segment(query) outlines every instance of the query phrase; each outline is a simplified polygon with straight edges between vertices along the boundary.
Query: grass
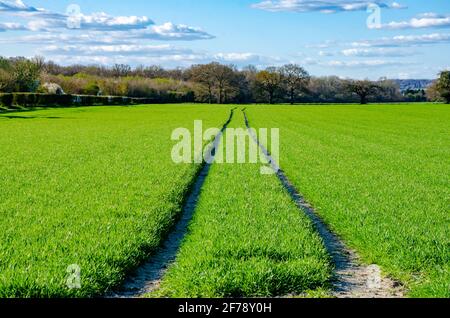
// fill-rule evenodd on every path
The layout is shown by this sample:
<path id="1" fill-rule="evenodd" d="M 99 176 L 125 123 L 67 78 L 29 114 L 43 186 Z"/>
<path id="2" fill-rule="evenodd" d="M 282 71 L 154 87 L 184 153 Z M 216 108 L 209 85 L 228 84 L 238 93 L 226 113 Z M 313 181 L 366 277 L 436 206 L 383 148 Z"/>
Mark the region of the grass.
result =
<path id="1" fill-rule="evenodd" d="M 183 243 L 176 260 L 163 279 L 161 289 L 150 296 L 155 297 L 262 297 L 292 295 L 300 295 L 315 289 L 326 288 L 331 270 L 329 259 L 321 240 L 315 232 L 311 223 L 297 208 L 274 175 L 260 175 L 260 165 L 252 164 L 214 164 L 205 182 L 188 234 Z M 230 127 L 245 127 L 241 111 L 237 111 Z"/>
<path id="2" fill-rule="evenodd" d="M 122 282 L 125 276 L 154 251 L 179 214 L 184 197 L 199 169 L 199 165 L 174 164 L 170 157 L 173 143 L 170 139 L 173 129 L 180 127 L 192 128 L 194 120 L 203 119 L 203 127 L 221 127 L 228 117 L 231 106 L 155 105 L 131 107 L 95 107 L 41 110 L 0 114 L 0 297 L 87 297 L 101 295 Z M 342 106 L 246 106 L 252 127 L 281 128 L 281 166 L 291 180 L 332 229 L 360 254 L 364 263 L 380 265 L 384 272 L 403 282 L 411 297 L 450 297 L 450 109 L 448 105 L 424 104 L 398 105 Z M 214 164 L 206 181 L 192 222 L 176 261 L 163 280 L 161 290 L 151 296 L 186 297 L 280 296 L 321 297 L 326 293 L 331 272 L 330 259 L 310 222 L 295 206 L 274 175 L 260 175 L 260 166 L 251 164 Z M 68 267 L 75 263 L 81 268 L 81 289 L 67 288 Z M 231 127 L 244 127 L 243 115 L 237 110 Z"/>
<path id="3" fill-rule="evenodd" d="M 291 180 L 331 227 L 337 233 L 353 248 L 357 249 L 366 264 L 380 264 L 385 272 L 402 281 L 406 286 L 411 297 L 450 297 L 450 109 L 449 105 L 424 104 L 405 105 L 335 106 L 305 106 L 301 107 L 277 106 L 248 107 L 247 111 L 251 125 L 255 127 L 279 127 L 281 136 L 281 166 Z"/>
<path id="4" fill-rule="evenodd" d="M 209 107 L 194 106 L 157 105 L 153 106 L 73 108 L 9 113 L 0 116 L 0 297 L 88 297 L 102 294 L 121 282 L 129 271 L 134 268 L 155 249 L 178 215 L 184 196 L 198 169 L 199 165 L 175 165 L 170 158 L 173 143 L 170 138 L 173 129 L 179 127 L 192 127 L 194 119 L 203 119 L 205 126 L 221 127 L 228 117 L 230 107 L 216 107 L 213 112 Z M 68 289 L 65 283 L 68 278 L 67 267 L 76 263 L 81 269 L 81 289 Z"/>

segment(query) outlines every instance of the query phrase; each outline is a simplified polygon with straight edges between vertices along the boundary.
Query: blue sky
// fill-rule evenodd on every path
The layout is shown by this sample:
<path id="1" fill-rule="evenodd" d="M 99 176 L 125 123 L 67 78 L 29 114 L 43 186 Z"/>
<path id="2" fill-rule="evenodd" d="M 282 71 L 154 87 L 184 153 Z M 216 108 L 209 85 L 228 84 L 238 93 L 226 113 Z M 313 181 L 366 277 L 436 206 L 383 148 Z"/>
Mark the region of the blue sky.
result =
<path id="1" fill-rule="evenodd" d="M 391 78 L 434 78 L 439 71 L 450 68 L 450 0 L 399 0 L 394 1 L 372 0 L 199 0 L 70 0 L 0 0 L 0 56 L 28 56 L 41 55 L 62 64 L 104 64 L 125 63 L 133 65 L 161 65 L 167 67 L 185 67 L 193 64 L 215 61 L 243 66 L 253 64 L 260 68 L 287 63 L 297 63 L 303 65 L 313 76 L 336 75 L 343 77 L 366 78 L 376 79 L 383 76 Z"/>

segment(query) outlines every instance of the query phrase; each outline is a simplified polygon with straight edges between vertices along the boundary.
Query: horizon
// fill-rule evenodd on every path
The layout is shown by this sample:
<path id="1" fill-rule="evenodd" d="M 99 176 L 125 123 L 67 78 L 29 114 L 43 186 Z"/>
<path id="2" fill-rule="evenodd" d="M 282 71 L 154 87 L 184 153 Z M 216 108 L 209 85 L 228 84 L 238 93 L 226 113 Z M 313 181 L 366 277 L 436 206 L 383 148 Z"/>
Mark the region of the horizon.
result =
<path id="1" fill-rule="evenodd" d="M 116 0 L 89 2 L 85 0 L 77 1 L 1 0 L 0 6 L 0 56 L 10 57 L 19 56 L 31 57 L 38 55 L 62 65 L 82 64 L 110 66 L 114 64 L 145 65 L 159 65 L 165 68 L 185 68 L 195 64 L 214 62 L 237 65 L 238 69 L 252 64 L 261 69 L 266 67 L 292 63 L 299 64 L 309 71 L 312 76 L 337 76 L 341 78 L 369 79 L 374 80 L 384 77 L 391 79 L 410 79 L 433 80 L 441 70 L 450 69 L 450 65 L 446 56 L 450 56 L 450 2 L 443 0 L 437 0 L 425 3 L 417 0 L 404 0 L 396 2 L 376 0 L 372 1 L 354 0 L 325 1 L 283 0 L 263 1 L 259 0 L 227 1 L 193 1 L 181 0 L 149 1 L 134 0 L 128 4 Z"/>

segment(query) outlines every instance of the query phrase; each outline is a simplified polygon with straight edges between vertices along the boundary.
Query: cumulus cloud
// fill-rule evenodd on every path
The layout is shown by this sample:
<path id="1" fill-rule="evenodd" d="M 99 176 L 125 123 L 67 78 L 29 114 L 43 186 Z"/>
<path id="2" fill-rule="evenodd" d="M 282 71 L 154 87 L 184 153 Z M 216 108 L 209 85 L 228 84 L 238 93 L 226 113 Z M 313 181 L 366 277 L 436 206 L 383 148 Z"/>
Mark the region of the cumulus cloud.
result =
<path id="1" fill-rule="evenodd" d="M 147 39 L 170 40 L 180 40 L 187 41 L 191 40 L 210 39 L 215 37 L 199 28 L 189 26 L 182 24 L 177 25 L 170 22 L 168 22 L 161 25 L 156 25 L 144 30 L 138 31 L 128 35 L 132 38 L 139 39 Z"/>
<path id="2" fill-rule="evenodd" d="M 69 16 L 63 15 L 58 17 L 48 18 L 32 19 L 28 24 L 29 29 L 35 31 L 50 31 L 55 29 L 74 28 L 72 23 L 75 23 L 77 28 L 84 30 L 109 31 L 118 31 L 122 30 L 124 31 L 138 29 L 143 29 L 155 22 L 144 16 L 140 17 L 136 16 L 116 16 L 118 17 L 111 16 L 103 12 L 100 12 L 89 15 L 80 14 L 71 18 L 73 20 L 69 20 Z"/>
<path id="3" fill-rule="evenodd" d="M 144 16 L 140 17 L 136 16 L 112 16 L 102 12 L 86 15 L 80 12 L 74 12 L 70 14 L 54 12 L 49 11 L 42 8 L 37 8 L 27 5 L 21 0 L 12 1 L 0 0 L 0 13 L 7 13 L 9 16 L 16 15 L 29 20 L 27 29 L 33 31 L 40 31 L 44 30 L 49 31 L 56 29 L 67 28 L 72 28 L 70 21 L 75 22 L 81 28 L 87 30 L 96 30 L 100 31 L 111 30 L 128 30 L 145 28 L 155 22 Z"/>
<path id="4" fill-rule="evenodd" d="M 402 9 L 406 7 L 396 2 L 390 3 L 380 0 L 373 0 L 369 1 L 365 0 L 323 0 L 319 1 L 315 0 L 265 0 L 252 5 L 253 8 L 274 12 L 285 11 L 297 12 L 301 13 L 306 12 L 312 12 L 333 13 L 349 11 L 366 11 L 369 5 L 376 4 L 382 8 L 395 9 Z"/>
<path id="5" fill-rule="evenodd" d="M 218 53 L 196 52 L 177 54 L 172 54 L 168 52 L 160 55 L 154 55 L 150 54 L 142 55 L 112 54 L 82 55 L 62 54 L 63 52 L 54 50 L 54 55 L 49 56 L 52 60 L 63 65 L 78 64 L 82 64 L 86 65 L 93 64 L 98 64 L 109 65 L 117 63 L 125 63 L 135 65 L 160 65 L 166 67 L 188 67 L 195 64 L 214 62 L 228 63 L 241 67 L 251 64 L 262 68 L 273 64 L 265 61 L 271 61 L 277 58 L 265 57 L 252 54 L 251 58 L 238 60 L 230 58 L 229 54 L 248 54 L 246 53 Z"/>
<path id="6" fill-rule="evenodd" d="M 407 29 L 430 28 L 445 28 L 450 27 L 450 15 L 439 15 L 435 13 L 425 13 L 413 18 L 408 21 L 392 22 L 376 26 L 372 26 L 372 28 L 385 29 Z"/>
<path id="7" fill-rule="evenodd" d="M 396 61 L 378 60 L 366 60 L 362 61 L 358 60 L 346 61 L 333 60 L 335 61 L 322 62 L 321 65 L 330 67 L 347 68 L 371 68 L 392 66 L 406 64 L 405 62 Z"/>
<path id="8" fill-rule="evenodd" d="M 34 7 L 26 5 L 22 0 L 9 1 L 7 0 L 0 0 L 0 12 L 6 12 L 10 13 L 21 12 L 42 12 L 45 10 L 41 9 L 38 9 Z"/>
<path id="9" fill-rule="evenodd" d="M 0 13 L 7 13 L 9 16 L 14 15 L 18 15 L 27 20 L 27 24 L 20 30 L 25 30 L 39 32 L 51 32 L 60 31 L 65 29 L 72 30 L 76 29 L 81 31 L 94 32 L 130 32 L 128 33 L 107 34 L 115 37 L 140 39 L 163 40 L 192 40 L 211 39 L 215 37 L 200 29 L 182 24 L 177 25 L 170 22 L 165 23 L 161 25 L 157 25 L 149 18 L 145 16 L 113 16 L 104 12 L 100 12 L 89 14 L 84 14 L 78 11 L 65 13 L 52 12 L 47 10 L 26 5 L 23 1 L 19 0 L 14 1 L 0 0 Z M 11 28 L 6 29 L 2 31 L 11 30 L 19 30 Z"/>
<path id="10" fill-rule="evenodd" d="M 22 30 L 26 30 L 28 29 L 24 26 L 18 23 L 0 23 L 0 32 L 13 31 Z"/>
<path id="11" fill-rule="evenodd" d="M 104 64 L 125 63 L 134 65 L 143 64 L 155 64 L 168 67 L 189 66 L 193 64 L 204 63 L 208 63 L 214 61 L 229 64 L 233 64 L 239 67 L 245 66 L 251 64 L 261 67 L 265 67 L 269 65 L 278 65 L 287 62 L 279 58 L 259 55 L 254 53 L 244 52 L 213 53 L 202 51 L 196 51 L 187 48 L 177 47 L 170 45 L 143 45 L 135 44 L 131 45 L 125 44 L 123 45 L 49 45 L 37 51 L 38 53 L 45 56 L 54 61 L 63 64 Z"/>
<path id="12" fill-rule="evenodd" d="M 417 54 L 417 52 L 409 50 L 394 49 L 388 48 L 352 48 L 348 49 L 341 50 L 341 54 L 348 57 L 402 57 L 409 56 Z"/>
<path id="13" fill-rule="evenodd" d="M 156 56 L 190 54 L 193 52 L 189 49 L 184 49 L 176 48 L 170 45 L 109 45 L 87 46 L 72 45 L 64 46 L 60 46 L 52 45 L 39 50 L 42 53 L 48 54 L 65 55 L 63 54 L 92 56 L 99 55 L 118 55 L 122 56 L 139 55 Z"/>
<path id="14" fill-rule="evenodd" d="M 92 31 L 84 33 L 67 33 L 43 32 L 31 35 L 27 35 L 11 38 L 0 39 L 0 43 L 21 43 L 45 45 L 75 45 L 114 45 L 131 44 L 142 43 L 143 40 L 176 41 L 184 41 L 205 40 L 214 38 L 214 36 L 198 28 L 195 28 L 184 25 L 175 25 L 171 23 L 166 23 L 161 26 L 152 26 L 144 29 L 125 31 L 120 31 L 100 32 Z M 0 23 L 0 31 L 3 29 Z M 24 27 L 24 29 L 29 29 L 29 27 Z"/>
<path id="15" fill-rule="evenodd" d="M 358 41 L 351 43 L 351 46 L 356 47 L 405 47 L 426 45 L 435 44 L 443 44 L 450 43 L 450 33 L 443 34 L 441 33 L 432 33 L 434 34 L 414 35 L 402 35 L 391 37 L 386 37 L 376 40 L 372 40 Z"/>
<path id="16" fill-rule="evenodd" d="M 0 0 L 0 14 L 6 13 L 10 16 L 15 16 L 33 18 L 41 18 L 60 19 L 68 17 L 63 14 L 58 13 L 49 11 L 43 8 L 37 8 L 26 4 L 21 0 L 14 0 L 16 1 L 8 0 Z"/>

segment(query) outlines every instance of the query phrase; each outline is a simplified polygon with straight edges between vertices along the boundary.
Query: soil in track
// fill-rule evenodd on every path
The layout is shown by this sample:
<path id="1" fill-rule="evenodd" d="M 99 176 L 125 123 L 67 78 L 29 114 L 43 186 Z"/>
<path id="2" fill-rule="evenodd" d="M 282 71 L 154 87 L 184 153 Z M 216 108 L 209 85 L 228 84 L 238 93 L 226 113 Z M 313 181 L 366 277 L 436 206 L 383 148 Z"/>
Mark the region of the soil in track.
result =
<path id="1" fill-rule="evenodd" d="M 251 131 L 249 122 L 244 108 L 243 112 L 246 126 L 255 141 L 259 146 L 271 166 L 275 171 L 280 181 L 300 210 L 310 218 L 319 234 L 322 238 L 325 246 L 332 259 L 335 268 L 334 275 L 332 282 L 332 296 L 340 298 L 400 298 L 404 296 L 404 291 L 401 285 L 387 277 L 382 277 L 381 270 L 377 265 L 366 266 L 362 265 L 356 252 L 349 249 L 341 239 L 331 231 L 314 210 L 304 199 L 275 161 L 265 147 Z"/>
<path id="2" fill-rule="evenodd" d="M 207 159 L 200 171 L 183 206 L 181 217 L 160 248 L 155 254 L 151 256 L 147 262 L 137 269 L 135 273 L 129 277 L 118 291 L 112 293 L 107 297 L 116 298 L 137 298 L 154 291 L 158 289 L 162 278 L 170 264 L 174 262 L 178 251 L 183 240 L 186 234 L 189 223 L 192 218 L 202 187 L 209 172 L 211 165 L 209 162 L 212 162 L 217 148 L 220 143 L 223 133 L 233 118 L 234 109 L 233 108 L 227 121 L 224 125 L 220 134 L 216 136 L 210 153 L 212 157 Z"/>

